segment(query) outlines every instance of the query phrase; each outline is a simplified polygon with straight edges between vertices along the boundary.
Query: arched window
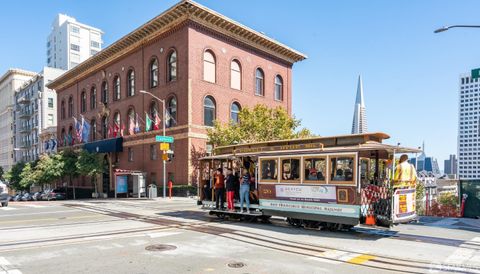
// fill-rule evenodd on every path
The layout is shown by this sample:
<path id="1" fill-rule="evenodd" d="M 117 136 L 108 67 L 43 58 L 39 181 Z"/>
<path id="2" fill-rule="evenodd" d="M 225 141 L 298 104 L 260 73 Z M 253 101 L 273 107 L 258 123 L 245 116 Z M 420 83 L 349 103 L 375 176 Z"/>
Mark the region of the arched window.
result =
<path id="1" fill-rule="evenodd" d="M 264 73 L 262 69 L 258 68 L 256 70 L 255 77 L 256 81 L 255 90 L 255 94 L 263 96 L 264 94 Z"/>
<path id="2" fill-rule="evenodd" d="M 216 106 L 214 98 L 210 96 L 206 96 L 204 100 L 204 125 L 207 126 L 212 126 L 214 125 L 214 121 L 216 118 Z"/>
<path id="3" fill-rule="evenodd" d="M 115 112 L 114 116 L 113 117 L 114 128 L 116 126 L 118 130 L 121 126 L 121 117 L 119 112 Z"/>
<path id="4" fill-rule="evenodd" d="M 102 131 L 103 139 L 105 139 L 109 137 L 108 134 L 108 120 L 107 116 L 103 116 L 101 121 Z"/>
<path id="5" fill-rule="evenodd" d="M 66 117 L 65 101 L 63 99 L 61 102 L 61 119 L 65 119 Z"/>
<path id="6" fill-rule="evenodd" d="M 85 90 L 83 90 L 81 94 L 81 113 L 82 113 L 86 112 L 87 108 L 87 98 Z"/>
<path id="7" fill-rule="evenodd" d="M 90 109 L 92 110 L 96 108 L 96 88 L 94 85 L 91 89 L 90 94 Z"/>
<path id="8" fill-rule="evenodd" d="M 158 60 L 155 58 L 153 58 L 150 63 L 150 83 L 150 87 L 157 87 L 158 85 Z"/>
<path id="9" fill-rule="evenodd" d="M 277 75 L 275 78 L 275 100 L 283 101 L 283 81 L 280 75 Z"/>
<path id="10" fill-rule="evenodd" d="M 166 125 L 167 127 L 171 127 L 176 126 L 177 122 L 177 100 L 174 96 L 170 98 L 167 103 L 167 113 L 168 115 L 166 121 L 167 122 Z"/>
<path id="11" fill-rule="evenodd" d="M 102 84 L 102 88 L 101 99 L 103 104 L 107 105 L 108 103 L 108 85 L 107 81 L 104 81 Z"/>
<path id="12" fill-rule="evenodd" d="M 203 80 L 213 83 L 217 82 L 216 81 L 216 68 L 215 57 L 213 53 L 208 50 L 204 52 L 203 57 Z"/>
<path id="13" fill-rule="evenodd" d="M 117 100 L 119 100 L 121 97 L 120 81 L 120 77 L 118 75 L 114 77 L 113 84 L 114 87 L 113 90 L 114 95 L 113 96 L 114 98 L 112 99 Z"/>
<path id="14" fill-rule="evenodd" d="M 131 96 L 135 95 L 135 73 L 133 69 L 130 69 L 127 74 L 127 96 Z"/>
<path id="15" fill-rule="evenodd" d="M 150 129 L 153 130 L 157 130 L 158 128 L 158 124 L 156 128 L 154 125 L 156 124 L 156 117 L 158 114 L 158 110 L 157 103 L 154 101 L 153 100 L 150 104 L 149 108 L 149 112 L 150 118 L 152 122 L 151 126 L 150 124 Z"/>
<path id="16" fill-rule="evenodd" d="M 73 98 L 71 95 L 68 100 L 68 117 L 73 117 L 73 113 L 74 109 L 73 109 L 74 107 L 73 102 Z"/>
<path id="17" fill-rule="evenodd" d="M 230 78 L 231 82 L 231 88 L 239 90 L 241 90 L 241 69 L 240 64 L 238 60 L 233 60 L 231 63 L 231 74 Z"/>
<path id="18" fill-rule="evenodd" d="M 136 125 L 137 127 L 136 120 L 136 116 L 135 111 L 133 108 L 129 108 L 127 115 L 128 121 L 128 131 L 130 135 L 135 134 L 136 130 Z"/>
<path id="19" fill-rule="evenodd" d="M 237 123 L 239 122 L 239 115 L 241 108 L 240 104 L 237 102 L 233 102 L 231 106 L 230 113 L 230 118 L 232 122 L 236 124 Z"/>
<path id="20" fill-rule="evenodd" d="M 94 119 L 92 119 L 90 123 L 91 127 L 90 132 L 91 130 L 91 140 L 94 141 L 96 140 L 97 129 L 96 120 Z"/>
<path id="21" fill-rule="evenodd" d="M 170 81 L 175 81 L 177 78 L 177 54 L 175 50 L 172 50 L 169 55 L 167 59 L 167 79 L 170 83 Z"/>

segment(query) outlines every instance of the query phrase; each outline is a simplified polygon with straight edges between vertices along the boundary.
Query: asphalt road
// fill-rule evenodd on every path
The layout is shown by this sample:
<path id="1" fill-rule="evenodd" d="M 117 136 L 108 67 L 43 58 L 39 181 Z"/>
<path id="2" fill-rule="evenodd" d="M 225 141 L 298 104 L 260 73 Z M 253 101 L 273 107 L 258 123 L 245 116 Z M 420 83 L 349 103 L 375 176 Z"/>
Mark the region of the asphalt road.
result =
<path id="1" fill-rule="evenodd" d="M 271 224 L 251 223 L 216 219 L 201 211 L 192 199 L 177 199 L 169 201 L 155 200 L 102 200 L 12 203 L 6 208 L 0 208 L 0 274 L 7 273 L 353 273 L 393 273 L 397 272 L 424 273 L 454 272 L 461 273 L 480 273 L 480 232 L 434 227 L 422 225 L 401 225 L 389 230 L 359 228 L 345 232 L 333 232 L 292 228 L 279 219 L 274 219 Z"/>

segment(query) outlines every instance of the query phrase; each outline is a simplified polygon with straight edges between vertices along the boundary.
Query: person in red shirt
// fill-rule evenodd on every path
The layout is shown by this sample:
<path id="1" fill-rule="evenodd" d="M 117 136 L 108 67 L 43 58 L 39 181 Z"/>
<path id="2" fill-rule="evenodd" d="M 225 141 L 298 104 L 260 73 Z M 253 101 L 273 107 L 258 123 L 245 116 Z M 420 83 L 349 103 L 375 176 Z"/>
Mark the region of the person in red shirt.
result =
<path id="1" fill-rule="evenodd" d="M 229 211 L 234 211 L 234 195 L 236 180 L 237 180 L 236 176 L 233 175 L 233 173 L 232 169 L 228 169 L 227 171 L 227 175 L 225 181 L 226 181 L 227 201 L 227 206 Z"/>
<path id="2" fill-rule="evenodd" d="M 214 184 L 216 203 L 216 209 L 219 210 L 224 210 L 224 205 L 225 185 L 225 178 L 223 174 L 222 175 L 222 170 L 220 167 L 216 172 L 214 176 Z"/>

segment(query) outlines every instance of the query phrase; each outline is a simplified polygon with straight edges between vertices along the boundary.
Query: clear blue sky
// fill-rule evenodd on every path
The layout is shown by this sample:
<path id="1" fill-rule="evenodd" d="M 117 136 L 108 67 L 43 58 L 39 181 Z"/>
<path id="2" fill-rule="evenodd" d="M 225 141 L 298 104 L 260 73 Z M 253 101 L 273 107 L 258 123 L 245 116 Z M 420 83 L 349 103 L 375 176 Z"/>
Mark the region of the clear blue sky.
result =
<path id="1" fill-rule="evenodd" d="M 441 167 L 450 153 L 456 153 L 458 108 L 458 75 L 480 65 L 479 59 L 480 29 L 456 29 L 434 35 L 433 30 L 443 25 L 456 24 L 480 24 L 478 9 L 480 5 L 478 1 L 445 1 L 440 0 L 420 1 L 360 1 L 356 0 L 344 1 L 231 0 L 227 1 L 209 0 L 197 0 L 202 4 L 284 43 L 308 55 L 308 59 L 294 65 L 293 90 L 293 110 L 296 117 L 302 119 L 303 125 L 323 136 L 350 133 L 358 74 L 363 76 L 369 131 L 384 131 L 392 136 L 390 142 L 415 147 L 425 141 L 427 154 L 438 158 Z M 124 0 L 108 1 L 20 0 L 3 2 L 0 20 L 0 73 L 12 66 L 39 72 L 46 61 L 46 39 L 56 13 L 65 13 L 75 17 L 81 22 L 101 28 L 105 32 L 104 41 L 108 45 L 176 3 L 176 0 Z"/>

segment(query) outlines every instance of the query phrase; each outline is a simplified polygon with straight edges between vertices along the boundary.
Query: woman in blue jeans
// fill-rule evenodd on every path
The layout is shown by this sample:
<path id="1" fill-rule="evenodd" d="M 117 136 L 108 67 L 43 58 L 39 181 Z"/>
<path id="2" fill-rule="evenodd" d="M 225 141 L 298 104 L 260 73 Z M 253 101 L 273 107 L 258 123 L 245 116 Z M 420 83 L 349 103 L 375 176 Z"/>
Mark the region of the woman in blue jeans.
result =
<path id="1" fill-rule="evenodd" d="M 240 181 L 240 213 L 244 213 L 243 208 L 244 201 L 246 202 L 247 212 L 249 215 L 250 211 L 249 209 L 250 205 L 249 197 L 250 187 L 250 174 L 249 174 L 247 169 L 243 169 L 243 176 L 241 180 Z"/>

